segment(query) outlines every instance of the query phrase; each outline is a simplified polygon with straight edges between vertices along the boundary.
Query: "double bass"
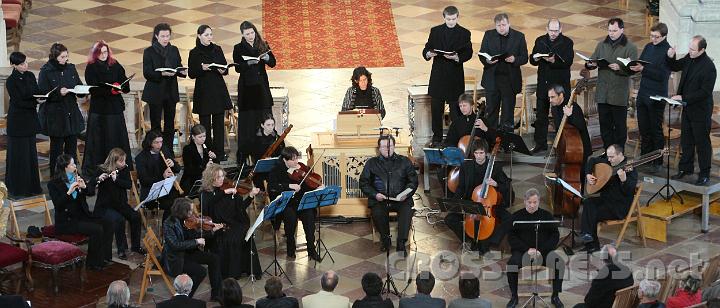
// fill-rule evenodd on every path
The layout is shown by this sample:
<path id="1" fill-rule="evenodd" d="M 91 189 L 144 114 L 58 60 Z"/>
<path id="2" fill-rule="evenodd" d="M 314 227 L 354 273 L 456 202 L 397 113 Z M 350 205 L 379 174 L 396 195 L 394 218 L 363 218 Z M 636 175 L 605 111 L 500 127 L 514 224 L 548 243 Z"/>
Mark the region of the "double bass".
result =
<path id="1" fill-rule="evenodd" d="M 581 177 L 584 160 L 584 153 L 583 142 L 579 132 L 576 128 L 570 125 L 566 125 L 568 117 L 564 113 L 553 143 L 546 160 L 544 175 L 562 179 L 579 191 L 581 190 Z M 577 214 L 582 199 L 576 197 L 570 192 L 557 185 L 550 187 L 547 179 L 545 184 L 552 193 L 551 204 L 554 214 L 560 214 L 566 217 L 575 218 Z M 568 104 L 572 104 L 576 102 L 578 94 L 582 92 L 587 86 L 587 77 L 583 76 L 576 84 L 572 91 Z M 553 152 L 557 154 L 555 160 L 554 173 L 547 172 L 553 156 Z"/>
<path id="2" fill-rule="evenodd" d="M 494 165 L 501 141 L 500 137 L 496 137 L 496 141 L 491 154 L 487 158 L 487 167 L 483 179 L 483 183 L 474 188 L 472 195 L 472 201 L 479 203 L 484 207 L 486 215 L 468 215 L 465 219 L 465 229 L 467 237 L 477 240 L 485 240 L 491 236 L 495 228 L 496 223 L 495 206 L 502 201 L 502 197 L 493 186 L 488 184 L 488 179 L 491 178 Z M 475 225 L 479 220 L 479 224 L 476 231 Z"/>
<path id="3" fill-rule="evenodd" d="M 458 142 L 457 147 L 462 151 L 465 156 L 465 160 L 472 159 L 472 153 L 468 150 L 474 147 L 474 143 L 480 138 L 475 135 L 477 128 L 474 123 L 479 119 L 480 112 L 476 110 L 476 116 L 473 122 L 473 127 L 470 134 L 462 137 Z M 448 174 L 447 181 L 447 189 L 451 192 L 455 193 L 458 187 L 459 183 L 459 175 L 460 167 L 456 166 L 451 169 Z"/>

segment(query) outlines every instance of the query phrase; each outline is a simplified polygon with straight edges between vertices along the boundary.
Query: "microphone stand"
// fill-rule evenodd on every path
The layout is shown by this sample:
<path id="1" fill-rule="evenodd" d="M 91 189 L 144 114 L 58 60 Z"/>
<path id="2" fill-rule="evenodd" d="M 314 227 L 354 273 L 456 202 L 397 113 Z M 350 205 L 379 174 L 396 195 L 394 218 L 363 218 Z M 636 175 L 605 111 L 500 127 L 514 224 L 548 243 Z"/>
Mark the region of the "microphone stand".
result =
<path id="1" fill-rule="evenodd" d="M 400 298 L 400 293 L 397 288 L 390 272 L 390 263 L 389 259 L 390 255 L 390 247 L 392 244 L 392 238 L 391 234 L 388 234 L 386 239 L 383 239 L 383 241 L 388 240 L 389 244 L 386 250 L 386 260 L 385 264 L 386 274 L 386 280 L 383 286 L 382 294 L 392 294 Z M 386 207 L 385 211 L 389 211 L 390 205 L 389 195 L 390 193 L 390 179 L 392 175 L 392 171 L 384 168 L 385 170 L 387 178 L 386 179 L 386 198 L 385 203 Z M 390 153 L 389 148 L 391 140 L 388 139 L 387 142 L 388 147 L 386 149 L 387 160 L 390 160 Z"/>

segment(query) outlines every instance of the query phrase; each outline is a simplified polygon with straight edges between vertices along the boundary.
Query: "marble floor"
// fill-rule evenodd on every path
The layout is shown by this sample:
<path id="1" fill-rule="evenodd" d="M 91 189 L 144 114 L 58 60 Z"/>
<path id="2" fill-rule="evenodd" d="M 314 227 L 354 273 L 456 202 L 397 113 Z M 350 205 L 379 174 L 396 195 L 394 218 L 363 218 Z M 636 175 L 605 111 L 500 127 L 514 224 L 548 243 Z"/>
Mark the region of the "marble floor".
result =
<path id="1" fill-rule="evenodd" d="M 168 21 L 173 27 L 173 44 L 178 46 L 184 59 L 194 44 L 194 33 L 199 24 L 206 23 L 215 27 L 215 40 L 228 52 L 239 39 L 239 23 L 247 19 L 262 28 L 262 0 L 71 0 L 34 0 L 20 48 L 27 54 L 31 69 L 36 70 L 45 62 L 50 44 L 57 41 L 66 44 L 71 52 L 71 61 L 77 63 L 82 77 L 84 67 L 82 63 L 93 41 L 103 39 L 114 49 L 116 56 L 129 72 L 141 72 L 142 50 L 148 45 L 153 25 Z M 605 0 L 516 0 L 450 1 L 392 0 L 392 7 L 405 68 L 371 68 L 374 84 L 381 89 L 388 113 L 383 125 L 408 128 L 406 99 L 408 86 L 427 83 L 431 64 L 420 57 L 430 27 L 442 22 L 441 9 L 447 5 L 456 5 L 460 11 L 460 24 L 472 31 L 473 50 L 478 50 L 484 30 L 492 28 L 492 17 L 499 12 L 508 12 L 513 27 L 524 32 L 529 41 L 543 33 L 548 17 L 559 17 L 564 24 L 563 31 L 574 40 L 577 51 L 590 53 L 598 40 L 604 38 L 606 18 L 620 16 L 626 21 L 626 34 L 640 47 L 649 40 L 643 32 L 643 1 L 630 1 L 629 9 L 620 7 L 619 1 Z M 503 270 L 508 257 L 497 251 L 482 259 L 465 254 L 459 262 L 445 262 L 447 254 L 459 253 L 459 243 L 443 223 L 432 224 L 440 218 L 430 210 L 436 208 L 433 196 L 440 195 L 436 183 L 432 183 L 432 195 L 420 193 L 414 197 L 418 213 L 413 222 L 415 232 L 412 241 L 417 248 L 407 260 L 391 255 L 391 270 L 398 288 L 410 295 L 415 293 L 414 283 L 406 284 L 417 270 L 432 269 L 438 279 L 432 295 L 450 300 L 458 296 L 457 279 L 459 269 L 482 273 L 481 296 L 491 301 L 494 307 L 504 306 L 510 296 Z M 277 256 L 293 284 L 284 279 L 287 294 L 298 297 L 320 290 L 319 278 L 324 270 L 334 269 L 341 277 L 337 292 L 354 300 L 363 297 L 359 281 L 364 272 L 373 271 L 385 276 L 385 255 L 372 239 L 372 230 L 368 221 L 357 221 L 348 224 L 324 223 L 322 237 L 336 262 L 327 260 L 316 266 L 300 251 L 296 260 L 286 260 L 283 248 Z M 271 83 L 288 87 L 291 106 L 290 121 L 296 128 L 288 138 L 289 143 L 303 148 L 309 143 L 312 132 L 329 130 L 348 83 L 352 68 L 340 69 L 274 70 L 269 72 Z M 644 266 L 654 259 L 667 265 L 674 260 L 696 263 L 720 252 L 720 219 L 712 217 L 710 232 L 700 234 L 700 218 L 691 214 L 672 221 L 667 244 L 650 240 L 645 248 L 631 227 L 621 248 L 638 278 L 644 275 Z M 570 266 L 561 296 L 566 305 L 581 301 L 600 262 L 594 256 L 589 263 L 583 253 L 567 258 Z M 531 187 L 542 188 L 541 166 L 516 164 L 513 170 L 514 190 L 522 192 Z M 257 243 L 262 267 L 271 263 L 273 254 L 272 241 L 259 236 Z M 250 304 L 264 295 L 263 280 L 246 286 L 247 278 L 242 278 L 243 290 Z M 42 223 L 42 215 L 28 211 L 19 213 L 21 228 Z M 482 66 L 476 58 L 465 64 L 466 74 L 479 76 Z M 161 282 L 154 281 L 153 299 L 159 301 L 169 296 Z M 137 300 L 141 269 L 131 276 L 132 299 Z M 534 83 L 535 68 L 528 65 L 522 68 L 525 78 Z M 197 297 L 209 300 L 208 282 L 203 282 Z M 602 232 L 603 242 L 609 242 L 618 230 L 613 229 Z M 128 264 L 134 268 L 143 260 L 137 255 L 132 255 Z M 227 76 L 226 80 L 230 89 L 236 88 L 236 76 Z M 147 299 L 143 306 L 152 307 L 152 300 Z M 582 64 L 575 61 L 574 75 Z M 301 228 L 298 241 L 304 242 Z M 182 85 L 193 86 L 186 79 Z M 517 208 L 522 200 L 515 200 Z"/>

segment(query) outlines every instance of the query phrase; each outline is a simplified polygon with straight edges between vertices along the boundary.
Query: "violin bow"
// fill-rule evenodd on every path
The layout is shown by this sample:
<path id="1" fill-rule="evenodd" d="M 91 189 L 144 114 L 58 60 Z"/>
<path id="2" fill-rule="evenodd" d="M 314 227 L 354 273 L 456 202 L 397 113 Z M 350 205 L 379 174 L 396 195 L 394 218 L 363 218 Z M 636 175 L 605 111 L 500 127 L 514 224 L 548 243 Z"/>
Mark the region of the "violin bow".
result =
<path id="1" fill-rule="evenodd" d="M 312 172 L 312 171 L 317 163 L 322 159 L 326 150 L 327 149 L 323 149 L 323 150 L 318 158 L 313 162 L 312 166 L 310 166 L 308 171 L 301 181 L 300 181 L 299 185 L 302 185 L 307 178 Z"/>

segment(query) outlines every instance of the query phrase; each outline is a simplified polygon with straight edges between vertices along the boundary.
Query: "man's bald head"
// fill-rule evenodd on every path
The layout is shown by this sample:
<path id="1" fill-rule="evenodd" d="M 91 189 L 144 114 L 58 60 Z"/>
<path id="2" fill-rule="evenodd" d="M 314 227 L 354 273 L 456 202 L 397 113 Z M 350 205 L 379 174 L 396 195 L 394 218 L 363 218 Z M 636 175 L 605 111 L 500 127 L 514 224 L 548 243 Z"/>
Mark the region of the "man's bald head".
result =
<path id="1" fill-rule="evenodd" d="M 331 270 L 325 272 L 322 276 L 321 281 L 321 286 L 323 290 L 329 292 L 333 292 L 334 290 L 337 286 L 339 281 L 339 277 L 336 272 L 335 272 Z"/>

